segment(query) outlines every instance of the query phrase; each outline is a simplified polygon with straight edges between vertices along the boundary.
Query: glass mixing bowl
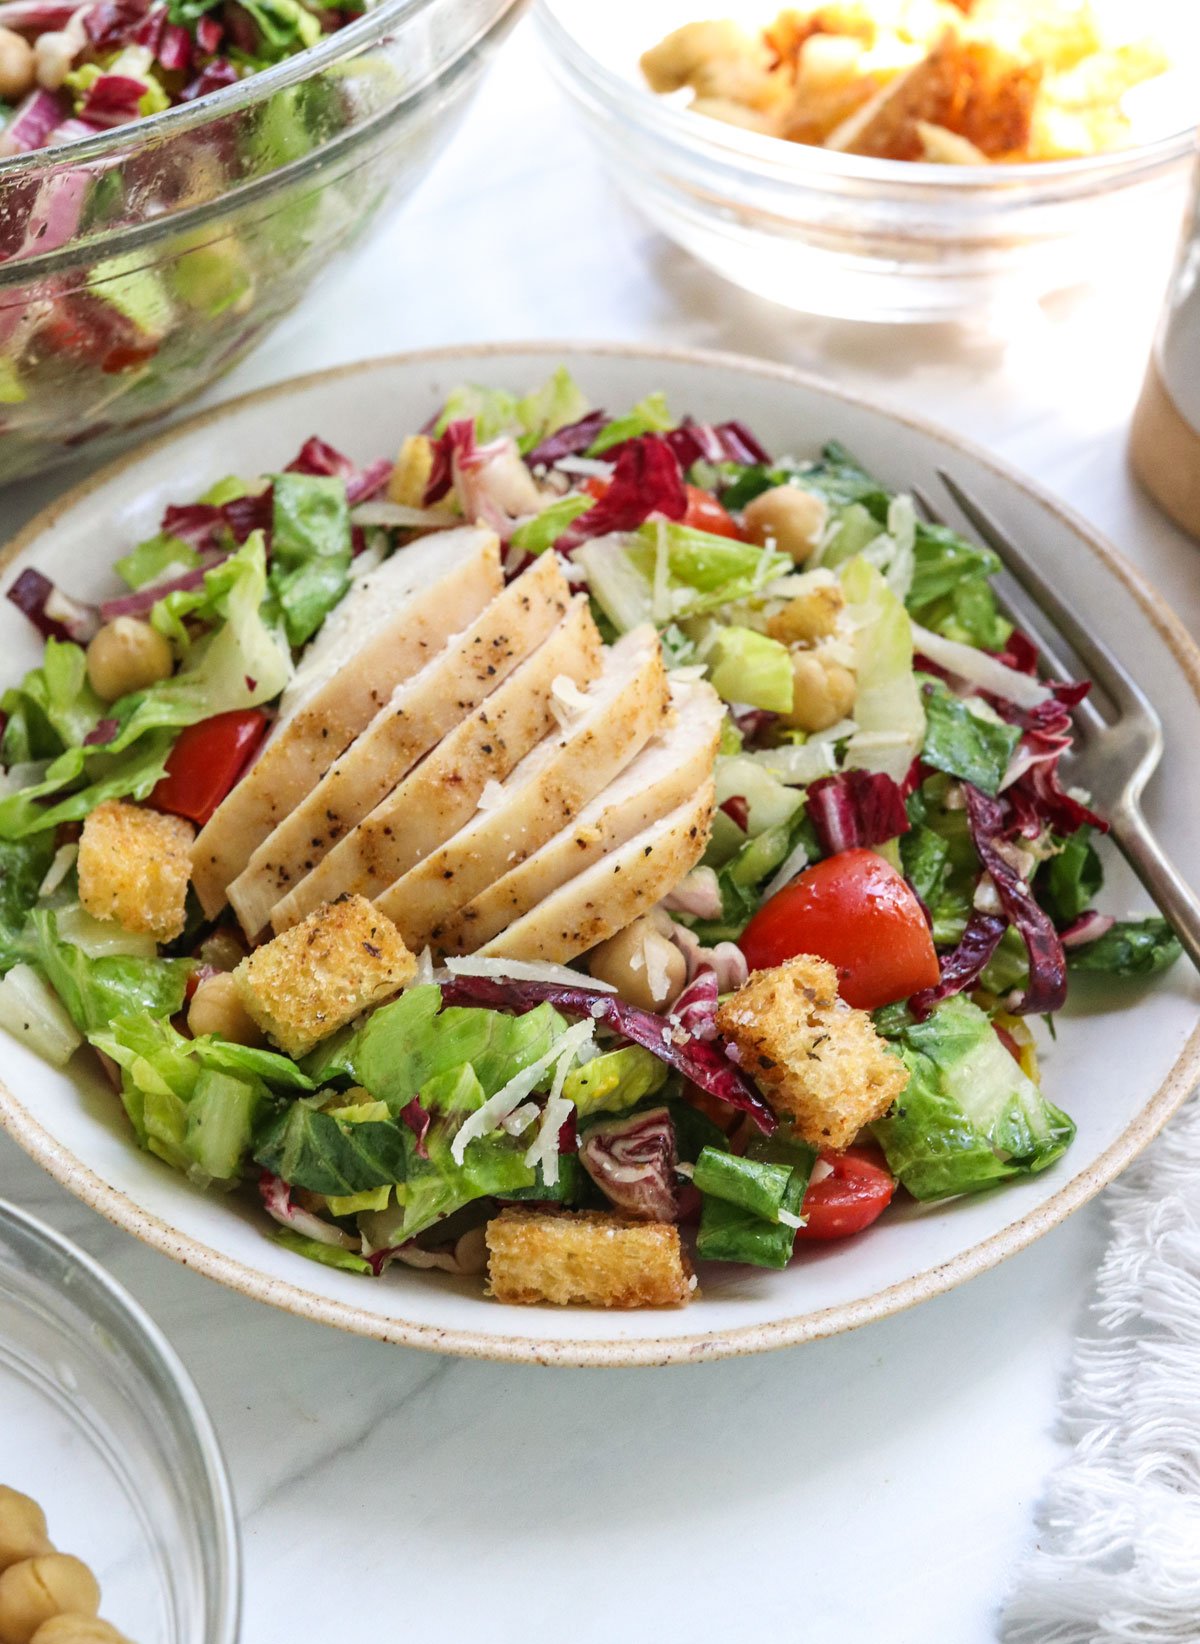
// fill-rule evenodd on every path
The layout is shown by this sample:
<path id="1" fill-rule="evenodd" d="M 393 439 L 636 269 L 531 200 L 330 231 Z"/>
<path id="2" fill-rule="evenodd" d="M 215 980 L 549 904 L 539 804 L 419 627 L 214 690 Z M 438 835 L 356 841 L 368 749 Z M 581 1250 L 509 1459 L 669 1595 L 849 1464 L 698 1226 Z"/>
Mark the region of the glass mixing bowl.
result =
<path id="1" fill-rule="evenodd" d="M 84 1559 L 101 1582 L 102 1615 L 137 1644 L 238 1644 L 240 1610 L 240 1545 L 230 1487 L 217 1440 L 196 1389 L 164 1337 L 137 1304 L 96 1263 L 47 1227 L 0 1200 L 0 1482 L 34 1497 L 46 1512 L 50 1537 L 58 1548 Z"/>
<path id="2" fill-rule="evenodd" d="M 644 0 L 636 7 L 597 6 L 594 0 L 537 0 L 536 15 L 552 64 L 617 185 L 656 227 L 735 284 L 797 310 L 839 317 L 880 321 L 927 321 L 983 315 L 1092 278 L 1103 278 L 1117 258 L 1162 256 L 1165 273 L 1184 198 L 1195 123 L 1144 145 L 1098 157 L 1049 163 L 968 167 L 874 160 L 784 141 L 690 112 L 678 100 L 654 95 L 641 80 L 638 56 L 671 29 L 698 17 L 724 14 L 690 0 Z"/>
<path id="3" fill-rule="evenodd" d="M 492 51 L 520 8 L 521 0 L 385 0 L 378 8 L 299 55 L 200 100 L 81 141 L 0 160 L 0 483 L 52 465 L 86 442 L 114 443 L 121 434 L 181 405 L 234 363 L 287 312 L 385 209 L 399 202 L 428 169 Z"/>

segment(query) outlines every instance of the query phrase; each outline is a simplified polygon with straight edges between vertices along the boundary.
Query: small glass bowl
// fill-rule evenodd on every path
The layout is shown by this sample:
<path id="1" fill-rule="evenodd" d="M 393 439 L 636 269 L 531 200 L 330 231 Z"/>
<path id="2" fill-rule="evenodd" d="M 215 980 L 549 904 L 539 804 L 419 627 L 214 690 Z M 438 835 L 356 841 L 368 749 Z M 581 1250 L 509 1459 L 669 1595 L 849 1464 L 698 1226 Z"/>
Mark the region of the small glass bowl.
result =
<path id="1" fill-rule="evenodd" d="M 4 1432 L 0 1481 L 29 1495 L 43 1506 L 54 1545 L 85 1560 L 102 1584 L 102 1615 L 137 1644 L 237 1644 L 240 1612 L 240 1544 L 231 1490 L 217 1439 L 195 1387 L 163 1335 L 136 1303 L 95 1262 L 38 1221 L 0 1200 L 0 1409 Z"/>
<path id="2" fill-rule="evenodd" d="M 1068 161 L 972 167 L 876 160 L 785 141 L 693 113 L 676 99 L 653 94 L 639 77 L 638 56 L 671 29 L 706 12 L 688 0 L 653 0 L 629 9 L 595 5 L 595 0 L 537 0 L 536 17 L 553 66 L 618 187 L 657 228 L 735 284 L 794 309 L 842 318 L 896 322 L 984 316 L 1103 275 L 1131 255 L 1168 259 L 1184 198 L 1195 125 L 1126 151 Z"/>

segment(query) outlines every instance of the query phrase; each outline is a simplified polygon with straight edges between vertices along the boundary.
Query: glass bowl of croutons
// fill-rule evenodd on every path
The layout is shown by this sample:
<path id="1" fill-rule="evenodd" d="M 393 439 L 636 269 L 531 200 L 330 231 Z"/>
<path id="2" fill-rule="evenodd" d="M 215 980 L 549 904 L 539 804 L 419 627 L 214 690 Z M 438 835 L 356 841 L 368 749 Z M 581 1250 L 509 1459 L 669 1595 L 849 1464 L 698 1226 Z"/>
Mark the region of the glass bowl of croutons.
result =
<path id="1" fill-rule="evenodd" d="M 620 189 L 660 230 L 731 281 L 762 296 L 808 312 L 882 322 L 986 316 L 1104 274 L 1116 257 L 1170 255 L 1200 108 L 1200 18 L 1186 0 L 1149 0 L 1137 9 L 1100 0 L 851 0 L 778 12 L 775 4 L 733 3 L 734 16 L 691 0 L 657 0 L 615 11 L 580 0 L 538 0 L 539 24 L 556 70 Z"/>
<path id="2" fill-rule="evenodd" d="M 198 1393 L 172 1349 L 146 1314 L 90 1257 L 35 1219 L 0 1200 L 0 1402 L 6 1435 L 0 1459 L 0 1638 L 55 1644 L 238 1644 L 240 1610 L 240 1545 L 232 1497 L 219 1445 Z"/>

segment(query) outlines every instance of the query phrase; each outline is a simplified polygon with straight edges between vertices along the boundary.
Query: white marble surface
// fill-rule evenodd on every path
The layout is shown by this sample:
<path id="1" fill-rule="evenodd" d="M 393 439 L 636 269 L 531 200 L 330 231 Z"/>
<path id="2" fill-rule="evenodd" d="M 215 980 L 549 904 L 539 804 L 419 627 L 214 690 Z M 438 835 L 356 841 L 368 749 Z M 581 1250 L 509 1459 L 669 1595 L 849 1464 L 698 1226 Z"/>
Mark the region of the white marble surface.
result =
<path id="1" fill-rule="evenodd" d="M 649 1371 L 551 1371 L 450 1362 L 339 1336 L 254 1306 L 146 1251 L 70 1199 L 0 1137 L 0 1193 L 42 1215 L 104 1261 L 163 1325 L 198 1381 L 226 1447 L 245 1529 L 247 1644 L 298 1638 L 538 1639 L 727 1641 L 751 1632 L 814 1644 L 982 1644 L 995 1637 L 997 1610 L 1056 1449 L 1052 1434 L 1057 1387 L 1103 1241 L 1102 1211 L 1094 1206 L 1005 1267 L 916 1311 L 841 1339 L 749 1361 Z M 1166 270 L 1140 262 L 1106 270 L 1101 288 L 1014 319 L 1008 339 L 948 328 L 878 329 L 791 315 L 721 284 L 628 216 L 585 149 L 522 26 L 451 148 L 398 222 L 219 390 L 223 394 L 374 352 L 446 342 L 538 336 L 626 338 L 750 352 L 814 368 L 962 430 L 1028 470 L 1104 528 L 1200 631 L 1200 556 L 1131 487 L 1123 445 Z M 5 496 L 8 529 L 67 477 Z M 0 1452 L 38 1435 L 1 1433 Z"/>

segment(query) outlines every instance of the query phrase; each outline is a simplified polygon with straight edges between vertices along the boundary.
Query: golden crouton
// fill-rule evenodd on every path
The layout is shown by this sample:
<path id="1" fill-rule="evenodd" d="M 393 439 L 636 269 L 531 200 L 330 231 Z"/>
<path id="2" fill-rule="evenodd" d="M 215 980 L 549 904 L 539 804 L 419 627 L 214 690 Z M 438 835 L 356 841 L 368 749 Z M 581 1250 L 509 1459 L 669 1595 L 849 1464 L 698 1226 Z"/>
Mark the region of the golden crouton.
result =
<path id="1" fill-rule="evenodd" d="M 769 636 L 785 644 L 811 645 L 834 634 L 845 602 L 840 583 L 832 579 L 828 584 L 821 583 L 791 599 L 781 610 L 767 620 L 767 631 Z"/>
<path id="2" fill-rule="evenodd" d="M 890 1053 L 865 1012 L 848 1007 L 838 996 L 836 969 L 824 961 L 804 954 L 774 968 L 754 972 L 744 986 L 718 1007 L 716 1019 L 720 1032 L 738 1048 L 742 1068 L 760 1086 L 775 1114 L 788 1121 L 811 1146 L 841 1149 L 849 1145 L 863 1126 L 881 1117 L 904 1091 L 908 1076 L 904 1063 Z"/>
<path id="3" fill-rule="evenodd" d="M 255 1023 L 288 1054 L 298 1058 L 367 1008 L 376 1005 L 400 989 L 416 972 L 416 962 L 393 923 L 361 896 L 347 896 L 318 907 L 307 919 L 272 939 L 239 963 L 233 975 L 241 1002 Z"/>
<path id="4" fill-rule="evenodd" d="M 430 441 L 424 434 L 406 437 L 401 447 L 389 479 L 387 489 L 387 499 L 395 504 L 421 509 L 433 469 L 433 449 Z"/>
<path id="5" fill-rule="evenodd" d="M 499 1301 L 519 1304 L 554 1303 L 619 1308 L 686 1305 L 695 1293 L 695 1280 L 676 1225 L 633 1221 L 611 1213 L 538 1211 L 512 1207 L 486 1225 L 491 1293 Z"/>
<path id="6" fill-rule="evenodd" d="M 949 29 L 926 56 L 889 83 L 830 134 L 825 145 L 831 149 L 869 157 L 902 160 L 919 159 L 922 146 L 917 131 L 918 120 L 941 125 L 954 125 L 952 115 L 964 72 L 963 45 Z"/>
<path id="7" fill-rule="evenodd" d="M 80 900 L 85 910 L 98 919 L 114 921 L 127 931 L 152 934 L 160 941 L 171 941 L 184 930 L 185 906 L 191 866 L 192 825 L 185 820 L 123 801 L 108 801 L 91 812 L 84 822 L 77 863 Z"/>

